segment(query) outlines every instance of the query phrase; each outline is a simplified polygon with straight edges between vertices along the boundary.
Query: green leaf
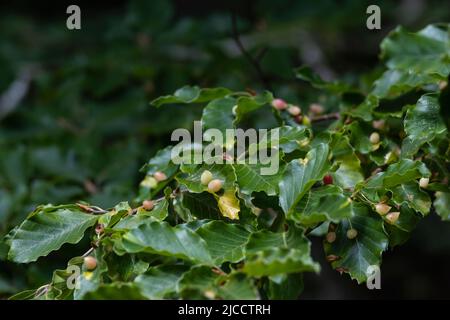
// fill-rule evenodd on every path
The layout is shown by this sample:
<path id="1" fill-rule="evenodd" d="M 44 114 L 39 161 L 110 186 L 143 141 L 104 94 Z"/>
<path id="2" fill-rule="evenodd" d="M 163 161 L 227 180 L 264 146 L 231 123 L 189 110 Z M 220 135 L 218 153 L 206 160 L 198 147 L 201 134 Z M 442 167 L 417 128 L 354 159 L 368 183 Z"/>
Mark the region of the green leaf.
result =
<path id="1" fill-rule="evenodd" d="M 290 224 L 288 231 L 277 233 L 264 230 L 252 233 L 245 249 L 246 256 L 246 260 L 243 271 L 248 274 L 256 277 L 271 276 L 288 273 L 295 273 L 307 271 L 313 271 L 317 272 L 319 269 L 319 265 L 312 261 L 310 254 L 310 243 L 303 234 L 303 230 Z"/>
<path id="2" fill-rule="evenodd" d="M 354 118 L 359 118 L 367 122 L 372 120 L 372 113 L 375 108 L 379 105 L 379 100 L 376 95 L 372 94 L 369 94 L 364 101 L 352 109 L 344 113 Z"/>
<path id="3" fill-rule="evenodd" d="M 415 182 L 410 182 L 399 185 L 390 189 L 392 192 L 392 200 L 398 205 L 407 204 L 410 208 L 420 212 L 424 217 L 430 212 L 431 204 L 431 200 L 428 194 L 420 189 L 418 183 L 414 181 Z"/>
<path id="4" fill-rule="evenodd" d="M 381 172 L 369 178 L 366 182 L 358 184 L 356 189 L 361 190 L 365 197 L 374 202 L 379 202 L 381 196 L 383 196 L 388 190 L 400 185 L 410 182 L 423 177 L 429 177 L 431 173 L 428 169 L 425 164 L 419 161 L 415 161 L 408 159 L 402 159 L 400 161 L 390 165 L 385 172 Z"/>
<path id="5" fill-rule="evenodd" d="M 232 92 L 225 88 L 207 88 L 201 89 L 196 86 L 185 86 L 175 91 L 174 95 L 169 95 L 160 97 L 152 101 L 151 104 L 157 107 L 165 104 L 184 103 L 186 104 L 191 103 L 196 103 L 207 102 L 216 99 L 222 98 L 231 93 Z"/>
<path id="6" fill-rule="evenodd" d="M 135 215 L 128 215 L 124 217 L 115 225 L 114 224 L 113 230 L 118 231 L 127 231 L 136 228 L 150 219 L 151 219 L 150 216 L 143 214 L 137 214 Z"/>
<path id="7" fill-rule="evenodd" d="M 338 94 L 344 93 L 353 90 L 350 86 L 344 83 L 336 81 L 330 82 L 325 81 L 308 66 L 303 66 L 294 70 L 296 77 L 300 79 L 308 82 L 314 87 L 318 89 L 324 89 L 333 93 Z"/>
<path id="8" fill-rule="evenodd" d="M 269 299 L 276 300 L 296 300 L 299 296 L 303 290 L 304 286 L 302 273 L 294 273 L 292 274 L 282 275 L 270 277 L 268 281 L 267 288 L 267 292 Z"/>
<path id="9" fill-rule="evenodd" d="M 9 300 L 31 300 L 35 297 L 36 293 L 36 290 L 26 290 L 15 294 L 12 296 L 7 299 Z"/>
<path id="10" fill-rule="evenodd" d="M 228 149 L 232 147 L 234 143 L 234 139 L 231 141 L 214 141 L 215 138 L 214 135 L 207 131 L 208 129 L 215 130 L 219 130 L 222 134 L 223 139 L 226 139 L 226 130 L 234 128 L 234 121 L 233 108 L 236 104 L 236 98 L 227 97 L 225 98 L 217 99 L 212 101 L 204 108 L 201 121 L 202 121 L 202 125 L 203 133 L 204 140 L 209 141 L 216 144 L 223 144 Z"/>
<path id="11" fill-rule="evenodd" d="M 402 204 L 399 210 L 400 212 L 398 219 L 394 224 L 388 223 L 392 226 L 397 228 L 405 232 L 412 232 L 423 217 L 420 213 L 417 213 L 412 209 L 405 204 Z"/>
<path id="12" fill-rule="evenodd" d="M 218 293 L 219 297 L 226 300 L 255 300 L 260 298 L 256 287 L 253 280 L 242 273 L 234 272 L 228 276 L 219 288 Z"/>
<path id="13" fill-rule="evenodd" d="M 213 272 L 211 268 L 206 266 L 195 266 L 183 275 L 179 282 L 179 290 L 182 298 L 213 299 L 242 300 L 249 300 L 258 299 L 259 297 L 257 290 L 252 280 L 242 273 L 238 272 L 234 272 L 230 274 L 220 274 Z"/>
<path id="14" fill-rule="evenodd" d="M 196 233 L 201 236 L 206 243 L 207 248 L 215 264 L 219 265 L 226 261 L 234 263 L 238 262 L 244 258 L 244 247 L 248 240 L 250 235 L 250 232 L 240 225 L 227 223 L 220 221 L 212 221 L 200 227 Z"/>
<path id="15" fill-rule="evenodd" d="M 177 293 L 178 282 L 182 276 L 188 269 L 186 266 L 180 265 L 159 265 L 151 268 L 144 274 L 138 276 L 134 281 L 137 286 L 145 297 L 149 299 L 163 299 L 172 294 Z"/>
<path id="16" fill-rule="evenodd" d="M 386 60 L 386 63 L 389 69 L 405 70 L 413 74 L 423 74 L 440 76 L 443 81 L 447 77 L 450 72 L 450 46 L 449 25 L 444 25 L 441 27 L 437 25 L 430 25 L 416 33 L 407 32 L 403 27 L 398 27 L 385 38 L 381 44 L 381 57 Z"/>
<path id="17" fill-rule="evenodd" d="M 374 130 L 369 130 L 368 126 L 364 126 L 358 122 L 353 122 L 348 126 L 348 130 L 352 133 L 350 135 L 351 144 L 355 149 L 357 151 L 362 154 L 368 154 L 374 150 L 374 145 L 371 143 L 369 138 L 371 133 Z"/>
<path id="18" fill-rule="evenodd" d="M 145 300 L 146 297 L 141 293 L 139 288 L 136 284 L 130 283 L 125 283 L 115 282 L 113 283 L 100 285 L 95 291 L 88 292 L 83 298 L 85 300 Z"/>
<path id="19" fill-rule="evenodd" d="M 208 192 L 196 193 L 191 193 L 187 192 L 182 194 L 182 204 L 185 209 L 189 210 L 190 214 L 195 217 L 199 219 L 221 219 L 222 215 L 218 207 L 217 202 L 212 194 Z"/>
<path id="20" fill-rule="evenodd" d="M 433 204 L 437 214 L 445 221 L 449 221 L 450 219 L 450 193 L 446 192 L 439 191 L 435 193 L 435 197 L 436 197 Z"/>
<path id="21" fill-rule="evenodd" d="M 407 159 L 403 159 L 389 166 L 384 177 L 383 185 L 388 188 L 417 179 L 424 177 L 430 177 L 431 174 L 425 164 L 419 161 L 415 161 Z"/>
<path id="22" fill-rule="evenodd" d="M 367 207 L 363 206 L 354 205 L 354 217 L 342 221 L 335 230 L 336 234 L 336 240 L 332 243 L 325 242 L 324 246 L 327 256 L 333 255 L 338 259 L 332 263 L 333 268 L 339 268 L 339 270 L 349 273 L 352 279 L 356 279 L 360 283 L 367 280 L 367 268 L 372 265 L 380 266 L 382 252 L 387 249 L 388 242 L 388 238 L 383 229 L 383 220 L 371 213 Z M 356 229 L 358 233 L 356 238 L 349 240 L 346 234 L 350 228 Z"/>
<path id="23" fill-rule="evenodd" d="M 270 175 L 261 175 L 261 168 L 267 167 L 259 162 L 256 164 L 234 164 L 235 171 L 237 179 L 237 183 L 240 188 L 240 190 L 243 194 L 250 195 L 254 192 L 264 192 L 268 195 L 271 196 L 275 195 L 278 191 L 278 185 L 281 179 L 283 171 L 283 169 L 281 166 L 276 174 Z"/>
<path id="24" fill-rule="evenodd" d="M 323 178 L 330 168 L 330 164 L 328 160 L 329 149 L 326 144 L 321 143 L 307 153 L 305 159 L 291 161 L 287 166 L 282 179 L 279 184 L 280 194 L 280 206 L 287 215 L 294 209 L 296 205 L 306 193 L 315 183 Z"/>
<path id="25" fill-rule="evenodd" d="M 435 95 L 423 95 L 415 105 L 408 108 L 404 122 L 404 128 L 407 135 L 402 144 L 402 157 L 409 158 L 416 154 L 419 149 L 423 144 L 431 141 L 438 135 L 443 133 L 446 131 L 446 127 L 441 118 L 439 112 L 440 107 L 439 106 L 438 97 Z"/>
<path id="26" fill-rule="evenodd" d="M 434 83 L 438 82 L 440 77 L 432 74 L 418 73 L 413 73 L 406 70 L 388 70 L 384 72 L 380 78 L 375 81 L 375 85 L 371 94 L 379 98 L 387 98 L 391 99 L 395 98 L 416 88 L 420 88 L 428 84 Z"/>
<path id="27" fill-rule="evenodd" d="M 36 261 L 39 257 L 47 255 L 52 251 L 57 250 L 65 243 L 75 244 L 83 238 L 85 230 L 96 223 L 98 216 L 86 214 L 81 211 L 78 206 L 71 205 L 65 206 L 42 206 L 37 208 L 18 228 L 9 239 L 10 246 L 10 250 L 8 254 L 8 259 L 20 263 L 26 263 Z"/>
<path id="28" fill-rule="evenodd" d="M 268 139 L 271 146 L 277 146 L 286 153 L 290 153 L 298 149 L 301 149 L 307 147 L 310 141 L 312 135 L 311 130 L 304 127 L 281 126 L 283 127 L 275 128 L 272 130 L 279 130 L 278 139 L 276 139 L 272 134 Z M 260 148 L 266 146 L 260 146 Z"/>
<path id="29" fill-rule="evenodd" d="M 297 205 L 294 211 L 287 215 L 287 218 L 292 220 L 305 226 L 312 226 L 320 222 L 327 221 L 332 221 L 336 223 L 345 218 L 349 218 L 353 216 L 351 199 L 344 195 L 342 189 L 336 186 L 322 186 L 322 187 L 315 189 L 309 191 Z"/>
<path id="30" fill-rule="evenodd" d="M 234 111 L 236 117 L 234 122 L 237 123 L 241 122 L 244 117 L 248 114 L 259 109 L 260 108 L 266 105 L 269 105 L 273 99 L 273 95 L 267 91 L 259 95 L 253 96 L 242 96 L 237 99 L 236 107 Z"/>
<path id="31" fill-rule="evenodd" d="M 364 180 L 364 176 L 362 172 L 360 161 L 350 144 L 348 137 L 340 135 L 336 135 L 337 142 L 333 144 L 332 150 L 333 157 L 335 162 L 339 164 L 339 168 L 331 174 L 333 178 L 334 183 L 339 186 L 345 189 L 353 189 L 356 185 Z"/>
<path id="32" fill-rule="evenodd" d="M 188 297 L 191 299 L 196 298 L 200 299 L 204 299 L 206 294 L 211 293 L 216 296 L 217 292 L 216 283 L 220 276 L 212 271 L 211 267 L 207 266 L 199 265 L 193 267 L 188 271 L 183 274 L 179 281 L 178 285 L 180 293 L 182 297 Z"/>
<path id="33" fill-rule="evenodd" d="M 145 252 L 157 254 L 165 256 L 171 256 L 190 261 L 212 264 L 212 260 L 205 242 L 201 237 L 191 230 L 181 226 L 171 227 L 167 222 L 152 221 L 148 221 L 140 226 L 128 232 L 123 235 L 121 243 L 123 250 L 130 253 Z"/>

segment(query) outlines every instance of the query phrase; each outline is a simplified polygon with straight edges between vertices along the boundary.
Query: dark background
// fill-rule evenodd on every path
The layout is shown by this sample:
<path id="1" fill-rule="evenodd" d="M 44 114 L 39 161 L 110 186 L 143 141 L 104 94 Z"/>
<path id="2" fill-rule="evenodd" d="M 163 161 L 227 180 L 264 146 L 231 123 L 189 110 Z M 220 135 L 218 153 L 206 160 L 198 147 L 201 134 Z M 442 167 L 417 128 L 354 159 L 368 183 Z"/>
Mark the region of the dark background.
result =
<path id="1" fill-rule="evenodd" d="M 415 32 L 429 23 L 450 22 L 450 1 L 405 0 L 401 1 L 287 1 L 197 1 L 177 0 L 168 1 L 3 1 L 0 6 L 0 95 L 19 79 L 25 79 L 27 84 L 26 94 L 11 112 L 0 118 L 0 237 L 4 235 L 24 218 L 36 205 L 44 203 L 67 203 L 82 200 L 104 207 L 109 207 L 123 200 L 133 201 L 141 175 L 138 171 L 141 165 L 162 146 L 166 145 L 172 129 L 191 126 L 193 120 L 200 118 L 201 110 L 193 107 L 154 109 L 148 102 L 187 84 L 205 87 L 225 86 L 235 90 L 253 90 L 270 89 L 276 95 L 299 103 L 319 94 L 307 84 L 295 79 L 292 69 L 306 63 L 327 80 L 340 79 L 363 86 L 365 79 L 371 79 L 383 69 L 378 57 L 380 42 L 387 33 L 400 24 Z M 313 239 L 313 255 L 323 266 L 321 275 L 305 274 L 305 289 L 301 298 L 321 299 L 376 298 L 450 298 L 450 225 L 443 222 L 433 213 L 422 221 L 407 244 L 385 253 L 382 268 L 382 290 L 368 291 L 364 285 L 359 286 L 346 275 L 341 276 L 325 262 L 319 239 Z M 66 247 L 59 253 L 26 266 L 7 263 L 0 248 L 0 298 L 23 289 L 37 287 L 48 281 L 53 269 L 61 267 L 72 255 L 82 253 L 82 245 Z M 381 7 L 382 29 L 373 31 L 366 29 L 366 6 L 376 3 Z M 71 31 L 66 28 L 66 9 L 69 4 L 78 4 L 81 8 L 82 30 Z M 252 58 L 252 62 L 236 45 L 236 34 Z M 236 20 L 234 34 L 232 19 L 233 14 Z"/>

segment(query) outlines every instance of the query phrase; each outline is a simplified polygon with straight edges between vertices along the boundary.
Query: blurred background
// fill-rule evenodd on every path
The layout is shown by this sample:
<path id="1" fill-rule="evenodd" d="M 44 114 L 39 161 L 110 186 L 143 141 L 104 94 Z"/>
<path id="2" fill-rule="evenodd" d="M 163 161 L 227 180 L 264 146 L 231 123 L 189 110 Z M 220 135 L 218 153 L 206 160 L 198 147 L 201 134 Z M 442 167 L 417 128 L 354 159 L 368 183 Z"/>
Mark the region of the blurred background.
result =
<path id="1" fill-rule="evenodd" d="M 293 68 L 306 64 L 327 80 L 340 79 L 364 87 L 364 79 L 372 79 L 384 69 L 378 58 L 380 40 L 400 23 L 414 32 L 430 23 L 450 21 L 450 1 L 424 0 L 383 1 L 345 0 L 297 1 L 293 0 L 221 1 L 154 0 L 150 1 L 16 1 L 1 1 L 0 11 L 0 238 L 19 224 L 36 205 L 46 203 L 63 204 L 82 200 L 107 208 L 123 200 L 134 200 L 142 174 L 138 170 L 159 148 L 168 144 L 173 129 L 183 127 L 190 128 L 193 120 L 200 119 L 201 109 L 197 106 L 169 106 L 156 110 L 148 102 L 187 84 L 205 87 L 223 86 L 236 90 L 272 90 L 275 95 L 300 104 L 321 94 L 306 83 L 295 79 Z M 409 243 L 385 253 L 382 268 L 382 290 L 369 290 L 332 270 L 324 260 L 320 240 L 313 239 L 314 257 L 324 266 L 320 275 L 305 275 L 305 289 L 301 298 L 317 299 L 410 298 L 450 298 L 450 224 L 443 223 L 434 214 L 422 221 Z M 76 246 L 65 246 L 63 252 L 29 265 L 16 265 L 5 262 L 5 247 L 0 243 L 0 297 L 4 298 L 25 288 L 34 288 L 48 282 L 54 269 L 63 267 L 68 259 L 83 252 L 86 243 Z M 377 4 L 381 7 L 382 29 L 371 31 L 366 28 L 366 9 L 369 4 Z M 72 3 L 81 7 L 81 30 L 68 30 L 66 9 Z"/>

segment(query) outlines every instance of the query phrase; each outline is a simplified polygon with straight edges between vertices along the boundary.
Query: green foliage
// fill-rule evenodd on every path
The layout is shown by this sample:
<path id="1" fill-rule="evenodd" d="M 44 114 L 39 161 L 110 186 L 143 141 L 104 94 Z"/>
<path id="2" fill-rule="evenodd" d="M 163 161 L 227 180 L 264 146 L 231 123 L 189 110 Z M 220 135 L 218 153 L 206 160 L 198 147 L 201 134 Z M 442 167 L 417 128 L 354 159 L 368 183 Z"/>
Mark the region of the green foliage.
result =
<path id="1" fill-rule="evenodd" d="M 22 263 L 28 263 L 34 261 L 38 258 L 58 249 L 65 243 L 78 243 L 82 238 L 86 229 L 90 227 L 96 223 L 97 217 L 82 212 L 77 206 L 68 205 L 55 207 L 49 206 L 44 206 L 31 213 L 24 222 L 10 233 L 8 240 L 10 247 L 8 257 L 11 261 Z"/>
<path id="2" fill-rule="evenodd" d="M 262 111 L 271 118 L 266 128 L 280 128 L 279 146 L 280 169 L 273 175 L 260 175 L 261 164 L 173 164 L 170 155 L 172 148 L 161 149 L 142 169 L 145 176 L 140 184 L 137 199 L 105 209 L 88 204 L 39 207 L 5 237 L 10 261 L 21 263 L 33 262 L 66 244 L 79 243 L 84 237 L 91 238 L 92 248 L 87 254 L 96 258 L 97 264 L 94 270 L 87 270 L 81 255 L 69 260 L 68 266 L 80 266 L 83 271 L 78 277 L 80 288 L 70 289 L 66 284 L 70 275 L 67 270 L 55 270 L 51 283 L 34 291 L 27 291 L 12 298 L 19 299 L 150 299 L 173 298 L 225 299 L 296 298 L 303 289 L 303 272 L 319 272 L 320 266 L 311 256 L 310 243 L 311 231 L 323 225 L 329 229 L 323 237 L 325 254 L 334 269 L 348 274 L 359 283 L 366 282 L 368 266 L 380 266 L 383 253 L 413 231 L 418 222 L 432 211 L 448 221 L 449 195 L 449 136 L 440 112 L 440 96 L 450 72 L 449 25 L 433 25 L 413 34 L 399 27 L 382 42 L 382 56 L 388 69 L 372 82 L 372 90 L 363 95 L 364 90 L 336 82 L 327 83 L 307 68 L 297 69 L 297 77 L 310 82 L 326 96 L 336 100 L 341 109 L 324 124 L 321 119 L 304 108 L 301 123 L 284 110 L 276 110 L 271 104 L 273 97 L 268 91 L 257 94 L 220 88 L 203 89 L 186 86 L 169 95 L 153 100 L 152 104 L 163 109 L 174 103 L 182 110 L 192 104 L 204 107 L 201 117 L 203 129 L 215 128 L 223 132 L 227 129 L 244 127 L 244 119 Z M 65 162 L 66 166 L 41 165 L 47 171 L 57 167 L 64 179 L 85 181 L 83 173 L 56 151 L 39 150 L 52 160 Z M 199 178 L 206 169 L 223 182 L 221 191 L 211 191 Z M 413 92 L 420 94 L 413 103 L 404 103 L 399 111 L 385 110 L 387 104 Z M 19 151 L 7 160 L 19 179 L 24 155 Z M 381 202 L 389 205 L 399 216 L 377 214 L 374 206 Z M 346 100 L 349 94 L 359 94 L 363 99 L 352 104 Z M 150 211 L 140 204 L 144 200 L 153 200 L 156 206 Z M 419 187 L 420 178 L 430 178 L 430 185 Z M 158 182 L 154 175 L 162 171 L 166 178 Z M 393 120 L 401 120 L 401 133 Z M 375 125 L 372 120 L 383 121 L 383 127 Z M 259 149 L 259 145 L 248 149 L 248 154 Z M 381 139 L 374 139 L 371 132 L 377 132 Z M 357 232 L 355 236 L 349 236 L 349 229 Z M 110 158 L 111 163 L 123 156 Z M 233 148 L 234 143 L 220 147 Z M 137 14 L 131 21 L 140 20 Z"/>

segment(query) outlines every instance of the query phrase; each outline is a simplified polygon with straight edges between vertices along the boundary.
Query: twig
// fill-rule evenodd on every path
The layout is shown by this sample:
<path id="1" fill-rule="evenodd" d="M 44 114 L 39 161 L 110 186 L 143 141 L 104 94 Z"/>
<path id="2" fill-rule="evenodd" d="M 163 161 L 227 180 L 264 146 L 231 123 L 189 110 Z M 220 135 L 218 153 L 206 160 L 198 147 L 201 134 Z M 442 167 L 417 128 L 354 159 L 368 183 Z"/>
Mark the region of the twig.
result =
<path id="1" fill-rule="evenodd" d="M 256 56 L 255 60 L 259 63 L 264 56 L 267 52 L 268 51 L 268 47 L 265 47 L 261 49 Z"/>
<path id="2" fill-rule="evenodd" d="M 38 288 L 35 292 L 35 298 L 37 298 L 47 293 L 51 286 L 51 284 L 47 284 L 45 285 L 44 285 Z"/>
<path id="3" fill-rule="evenodd" d="M 254 68 L 259 78 L 265 87 L 270 90 L 273 91 L 270 83 L 264 73 L 259 63 L 259 59 L 262 57 L 260 53 L 258 60 L 254 58 L 245 48 L 240 39 L 237 27 L 237 21 L 236 14 L 232 13 L 231 17 L 232 29 L 232 36 L 234 40 L 240 51 L 248 61 Z"/>
<path id="4" fill-rule="evenodd" d="M 91 247 L 88 251 L 83 254 L 82 257 L 86 257 L 87 256 L 92 252 L 94 251 L 94 247 Z"/>
<path id="5" fill-rule="evenodd" d="M 83 203 L 76 203 L 77 206 L 84 211 L 88 213 L 97 214 L 103 214 L 108 212 L 108 211 L 96 206 L 92 206 L 81 204 Z"/>
<path id="6" fill-rule="evenodd" d="M 311 122 L 318 122 L 332 120 L 336 120 L 340 118 L 340 117 L 339 113 L 329 113 L 331 114 L 327 114 L 315 117 L 311 119 Z"/>

